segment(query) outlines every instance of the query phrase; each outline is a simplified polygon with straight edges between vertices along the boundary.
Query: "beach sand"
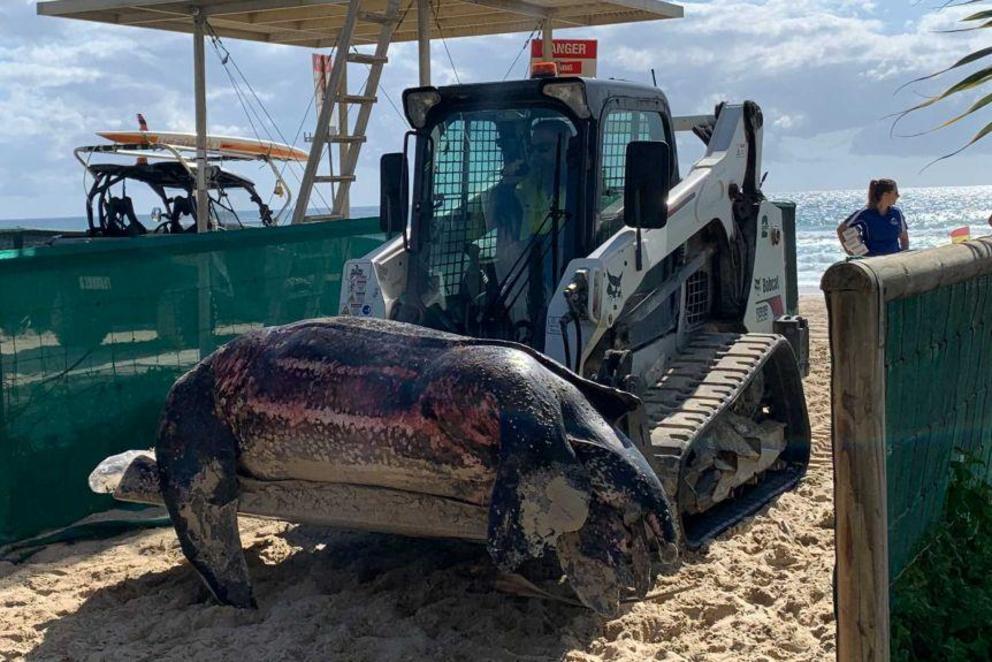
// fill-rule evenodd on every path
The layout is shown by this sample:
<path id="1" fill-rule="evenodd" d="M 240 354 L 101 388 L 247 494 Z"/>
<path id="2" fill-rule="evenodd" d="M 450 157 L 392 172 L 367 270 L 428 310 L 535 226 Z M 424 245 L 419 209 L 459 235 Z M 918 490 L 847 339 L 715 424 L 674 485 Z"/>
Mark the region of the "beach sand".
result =
<path id="1" fill-rule="evenodd" d="M 823 660 L 835 656 L 831 576 L 834 559 L 829 413 L 829 353 L 823 298 L 806 295 L 800 304 L 812 328 L 812 371 L 805 384 L 813 430 L 814 449 L 809 474 L 796 491 L 784 495 L 752 519 L 722 536 L 702 552 L 689 555 L 677 573 L 656 579 L 657 600 L 626 605 L 620 617 L 606 621 L 585 610 L 557 602 L 511 596 L 494 590 L 495 573 L 482 546 L 343 532 L 247 518 L 242 519 L 242 536 L 261 609 L 252 613 L 212 605 L 169 528 L 129 534 L 107 540 L 48 546 L 21 565 L 0 562 L 0 659 L 63 660 L 266 660 L 299 659 L 363 661 L 470 660 Z"/>

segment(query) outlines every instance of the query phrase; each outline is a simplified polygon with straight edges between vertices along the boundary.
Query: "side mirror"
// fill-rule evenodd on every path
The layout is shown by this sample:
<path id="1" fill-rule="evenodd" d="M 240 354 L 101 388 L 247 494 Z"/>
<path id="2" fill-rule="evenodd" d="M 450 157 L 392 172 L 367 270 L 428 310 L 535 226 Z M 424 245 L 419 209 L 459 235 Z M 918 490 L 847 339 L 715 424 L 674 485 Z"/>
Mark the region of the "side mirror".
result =
<path id="1" fill-rule="evenodd" d="M 406 228 L 409 207 L 408 194 L 408 173 L 406 157 L 403 153 L 389 153 L 382 156 L 380 162 L 380 230 L 389 235 L 404 232 Z"/>
<path id="2" fill-rule="evenodd" d="M 670 185 L 670 147 L 665 141 L 635 141 L 627 144 L 625 164 L 624 217 L 626 226 L 650 229 L 659 229 L 666 226 L 668 218 L 668 208 L 667 201 Z"/>

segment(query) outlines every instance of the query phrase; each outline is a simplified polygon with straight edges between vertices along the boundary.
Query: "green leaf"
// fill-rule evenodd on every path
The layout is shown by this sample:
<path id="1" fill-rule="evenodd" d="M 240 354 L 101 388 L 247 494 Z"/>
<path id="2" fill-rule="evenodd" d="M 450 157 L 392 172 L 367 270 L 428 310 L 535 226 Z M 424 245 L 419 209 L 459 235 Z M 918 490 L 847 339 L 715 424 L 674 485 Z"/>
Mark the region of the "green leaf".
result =
<path id="1" fill-rule="evenodd" d="M 941 30 L 936 32 L 944 34 L 956 33 L 969 32 L 986 28 L 992 27 L 992 21 L 989 21 L 981 25 L 948 30 Z"/>
<path id="2" fill-rule="evenodd" d="M 930 106 L 955 94 L 972 89 L 992 79 L 992 67 L 986 67 L 975 72 L 969 75 L 940 94 L 929 98 L 925 101 L 899 114 L 896 123 L 910 113 Z"/>
<path id="3" fill-rule="evenodd" d="M 983 10 L 983 11 L 975 13 L 961 19 L 960 20 L 964 22 L 968 22 L 992 18 L 992 10 Z"/>
<path id="4" fill-rule="evenodd" d="M 954 8 L 987 1 L 988 0 L 964 0 L 966 1 L 954 3 L 949 1 L 944 3 L 941 7 L 941 9 L 946 8 Z"/>
<path id="5" fill-rule="evenodd" d="M 987 66 L 969 74 L 935 96 L 927 97 L 921 102 L 901 112 L 889 115 L 893 120 L 889 135 L 894 135 L 897 125 L 909 114 L 934 105 L 956 94 L 973 91 L 992 81 L 992 67 Z M 915 79 L 897 88 L 896 93 L 909 85 L 932 79 L 955 69 L 978 62 L 992 55 L 992 45 L 975 51 L 966 55 L 950 66 L 932 74 Z M 960 19 L 960 24 L 968 26 L 942 32 L 968 32 L 981 29 L 992 28 L 992 9 L 983 9 L 969 14 Z M 920 136 L 950 126 L 971 115 L 992 105 L 992 93 L 982 97 L 963 112 L 929 130 L 907 135 L 906 137 Z M 992 133 L 992 125 L 988 125 L 981 130 L 964 146 L 927 164 L 921 171 L 940 161 L 955 155 Z M 989 0 L 965 0 L 958 2 L 948 0 L 942 3 L 941 8 L 955 8 L 984 3 L 992 4 Z"/>
<path id="6" fill-rule="evenodd" d="M 892 587 L 892 660 L 987 660 L 992 649 L 992 554 L 987 553 L 992 545 L 992 487 L 980 478 L 988 473 L 987 463 L 970 458 L 952 463 L 951 472 L 952 478 L 947 489 L 943 520 L 929 539 L 920 542 L 925 548 Z"/>
<path id="7" fill-rule="evenodd" d="M 974 52 L 962 58 L 949 67 L 937 72 L 911 81 L 897 88 L 896 92 L 910 85 L 934 78 L 952 70 L 979 60 L 992 54 L 992 46 Z"/>
<path id="8" fill-rule="evenodd" d="M 906 134 L 902 137 L 918 137 L 950 126 L 988 105 L 992 104 L 992 92 L 974 103 L 964 112 L 946 121 L 939 125 L 928 130 L 913 134 Z"/>

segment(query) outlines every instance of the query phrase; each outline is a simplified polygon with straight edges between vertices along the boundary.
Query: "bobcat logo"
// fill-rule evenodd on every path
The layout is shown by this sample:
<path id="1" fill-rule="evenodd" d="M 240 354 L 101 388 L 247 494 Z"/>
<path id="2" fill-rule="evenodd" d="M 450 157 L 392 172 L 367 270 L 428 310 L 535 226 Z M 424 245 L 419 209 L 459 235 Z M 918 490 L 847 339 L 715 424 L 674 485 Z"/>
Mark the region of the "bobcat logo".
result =
<path id="1" fill-rule="evenodd" d="M 623 272 L 616 276 L 614 276 L 607 271 L 608 284 L 606 292 L 608 297 L 616 299 L 622 297 L 622 280 Z"/>

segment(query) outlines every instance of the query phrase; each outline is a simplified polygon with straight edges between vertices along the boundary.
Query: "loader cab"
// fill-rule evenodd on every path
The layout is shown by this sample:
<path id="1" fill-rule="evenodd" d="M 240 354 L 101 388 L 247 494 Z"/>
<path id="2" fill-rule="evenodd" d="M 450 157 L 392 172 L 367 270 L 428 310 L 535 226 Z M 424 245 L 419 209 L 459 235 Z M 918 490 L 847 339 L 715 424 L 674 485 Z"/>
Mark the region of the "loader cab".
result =
<path id="1" fill-rule="evenodd" d="M 548 306 L 569 260 L 587 255 L 623 224 L 622 211 L 625 153 L 628 142 L 671 138 L 671 123 L 667 103 L 659 90 L 621 83 L 570 78 L 545 79 L 406 90 L 403 104 L 414 131 L 407 142 L 407 160 L 412 158 L 413 184 L 405 293 L 390 312 L 392 318 L 470 336 L 515 340 L 543 351 Z"/>

